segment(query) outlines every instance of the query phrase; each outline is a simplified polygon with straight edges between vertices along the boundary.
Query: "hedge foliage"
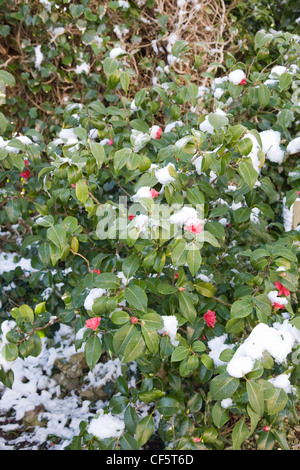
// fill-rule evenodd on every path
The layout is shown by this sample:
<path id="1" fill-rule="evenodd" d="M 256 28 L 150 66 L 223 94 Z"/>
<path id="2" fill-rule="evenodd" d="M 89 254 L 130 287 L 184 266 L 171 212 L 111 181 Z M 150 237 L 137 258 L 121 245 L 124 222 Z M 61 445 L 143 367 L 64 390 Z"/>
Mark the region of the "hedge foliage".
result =
<path id="1" fill-rule="evenodd" d="M 214 44 L 189 42 L 188 29 L 176 30 L 174 18 L 156 10 L 156 2 L 56 2 L 1 2 L 3 47 L 9 59 L 2 63 L 0 78 L 6 85 L 7 96 L 0 115 L 0 220 L 6 234 L 2 250 L 32 261 L 29 275 L 21 267 L 1 273 L 1 320 L 9 324 L 9 331 L 3 339 L 1 379 L 6 387 L 13 387 L 13 374 L 9 364 L 18 357 L 39 356 L 43 344 L 63 322 L 74 327 L 75 349 L 84 351 L 91 372 L 104 352 L 123 361 L 123 374 L 116 382 L 117 392 L 104 411 L 123 420 L 125 430 L 117 437 L 99 439 L 92 422 L 83 422 L 69 449 L 146 449 L 154 435 L 159 435 L 165 449 L 241 449 L 245 440 L 254 435 L 258 449 L 288 448 L 283 423 L 286 416 L 294 424 L 299 410 L 299 226 L 292 223 L 299 192 L 299 125 L 300 41 L 297 2 L 290 2 L 283 13 L 283 2 L 240 3 L 218 2 L 218 24 L 212 20 L 213 11 L 204 10 L 215 32 L 227 24 L 230 30 Z M 137 387 L 129 388 L 130 363 L 136 364 Z M 156 42 L 147 43 L 150 34 L 148 22 L 155 21 Z M 187 2 L 191 12 L 202 12 L 195 2 Z"/>

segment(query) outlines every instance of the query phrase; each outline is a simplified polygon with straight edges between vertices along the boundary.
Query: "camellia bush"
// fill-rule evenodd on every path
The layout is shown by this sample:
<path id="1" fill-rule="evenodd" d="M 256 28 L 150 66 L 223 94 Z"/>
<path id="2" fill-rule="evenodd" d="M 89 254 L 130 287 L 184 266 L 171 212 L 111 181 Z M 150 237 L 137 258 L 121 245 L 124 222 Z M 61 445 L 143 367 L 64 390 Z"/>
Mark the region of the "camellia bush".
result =
<path id="1" fill-rule="evenodd" d="M 132 93 L 131 83 L 134 78 L 127 66 L 128 55 L 121 50 L 105 53 L 101 71 L 107 99 L 93 99 L 87 103 L 70 102 L 63 110 L 63 125 L 47 143 L 37 130 L 30 129 L 22 135 L 8 135 L 9 124 L 3 112 L 0 117 L 3 137 L 0 143 L 1 224 L 15 224 L 21 219 L 26 233 L 22 243 L 22 254 L 31 259 L 32 273 L 23 282 L 26 302 L 10 308 L 10 317 L 4 321 L 0 379 L 6 387 L 12 387 L 14 379 L 11 365 L 18 357 L 39 356 L 42 349 L 41 332 L 50 337 L 61 323 L 73 326 L 76 350 L 83 350 L 91 373 L 103 354 L 120 359 L 123 373 L 116 379 L 116 393 L 102 411 L 81 424 L 68 449 L 148 449 L 154 438 L 159 439 L 162 449 L 189 450 L 240 450 L 246 440 L 253 439 L 257 449 L 289 448 L 286 436 L 286 419 L 291 427 L 298 422 L 299 408 L 300 340 L 299 291 L 299 225 L 295 224 L 294 210 L 299 194 L 300 37 L 295 33 L 262 29 L 257 31 L 250 46 L 253 55 L 241 60 L 231 52 L 224 53 L 224 63 L 212 62 L 202 77 L 202 85 L 196 84 L 188 73 L 177 73 L 178 64 L 195 63 L 193 44 L 178 38 L 171 48 L 172 65 L 161 61 L 153 84 Z M 118 431 L 113 437 L 102 436 L 106 420 L 115 424 Z M 14 86 L 14 74 L 1 70 L 0 77 L 9 86 Z M 7 272 L 6 283 L 19 277 L 16 271 L 13 278 Z M 130 386 L 134 374 L 135 386 Z"/>

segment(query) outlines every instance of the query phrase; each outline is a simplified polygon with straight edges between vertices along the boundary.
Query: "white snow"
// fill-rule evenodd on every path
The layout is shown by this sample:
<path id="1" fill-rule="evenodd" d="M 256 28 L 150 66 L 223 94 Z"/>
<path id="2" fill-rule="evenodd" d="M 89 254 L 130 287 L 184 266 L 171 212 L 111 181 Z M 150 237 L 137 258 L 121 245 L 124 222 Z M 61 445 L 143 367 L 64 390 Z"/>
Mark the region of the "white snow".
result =
<path id="1" fill-rule="evenodd" d="M 283 162 L 284 156 L 284 151 L 280 148 L 281 136 L 280 132 L 271 129 L 260 132 L 260 136 L 262 140 L 262 149 L 264 153 L 266 158 L 272 162 L 280 164 Z"/>
<path id="2" fill-rule="evenodd" d="M 232 349 L 234 346 L 234 344 L 225 344 L 226 339 L 227 340 L 228 336 L 225 332 L 222 336 L 217 336 L 207 342 L 208 348 L 211 350 L 208 355 L 213 359 L 215 366 L 217 366 L 225 364 L 225 362 L 220 360 L 219 357 L 222 351 L 226 349 Z"/>
<path id="3" fill-rule="evenodd" d="M 114 437 L 119 437 L 122 433 L 125 427 L 124 421 L 115 416 L 110 413 L 104 414 L 104 410 L 100 409 L 98 417 L 93 419 L 90 423 L 88 428 L 88 432 L 93 435 L 101 439 L 109 438 Z"/>
<path id="4" fill-rule="evenodd" d="M 288 153 L 293 154 L 300 152 L 300 136 L 299 136 L 289 142 L 289 143 L 286 150 Z"/>
<path id="5" fill-rule="evenodd" d="M 91 311 L 95 300 L 98 298 L 102 297 L 106 292 L 106 290 L 101 288 L 93 288 L 95 289 L 91 289 L 85 300 L 84 305 L 85 309 Z"/>
<path id="6" fill-rule="evenodd" d="M 18 267 L 18 266 L 22 268 L 25 272 L 27 274 L 34 272 L 36 272 L 36 269 L 32 268 L 31 264 L 31 260 L 23 257 L 21 257 L 16 253 L 7 253 L 4 252 L 0 253 L 0 275 L 6 272 L 12 271 Z"/>
<path id="7" fill-rule="evenodd" d="M 276 290 L 272 291 L 269 291 L 267 295 L 270 300 L 272 304 L 277 303 L 285 305 L 287 305 L 288 301 L 285 297 L 278 296 L 278 291 Z"/>
<path id="8" fill-rule="evenodd" d="M 285 362 L 288 354 L 290 353 L 295 345 L 300 343 L 300 331 L 288 322 L 288 320 L 284 320 L 282 324 L 277 322 L 270 326 L 264 323 L 260 323 L 256 325 L 248 337 L 239 347 L 230 361 L 227 366 L 227 371 L 232 377 L 240 378 L 252 370 L 256 360 L 262 359 L 264 351 L 267 351 L 274 359 L 277 364 L 281 364 Z"/>
<path id="9" fill-rule="evenodd" d="M 81 64 L 77 64 L 75 69 L 75 73 L 78 74 L 86 73 L 87 74 L 89 73 L 90 67 L 88 63 L 82 62 Z"/>
<path id="10" fill-rule="evenodd" d="M 120 47 L 116 47 L 112 49 L 111 50 L 109 54 L 110 58 L 114 59 L 120 55 L 126 54 L 126 51 L 122 48 Z"/>
<path id="11" fill-rule="evenodd" d="M 169 217 L 169 222 L 172 224 L 177 224 L 178 226 L 182 226 L 187 223 L 188 219 L 197 219 L 198 217 L 198 213 L 196 209 L 191 206 L 184 205 L 179 211 L 178 211 L 173 214 Z"/>
<path id="12" fill-rule="evenodd" d="M 38 70 L 39 69 L 41 68 L 41 64 L 44 58 L 44 56 L 42 52 L 41 51 L 41 45 L 39 45 L 34 48 L 35 54 L 35 66 Z"/>
<path id="13" fill-rule="evenodd" d="M 175 181 L 175 178 L 170 174 L 169 169 L 171 167 L 175 169 L 174 165 L 171 163 L 170 162 L 167 166 L 155 170 L 155 175 L 159 183 L 163 184 L 161 185 L 166 185 L 171 183 Z"/>
<path id="14" fill-rule="evenodd" d="M 246 75 L 244 71 L 240 69 L 237 69 L 229 73 L 228 80 L 235 85 L 241 84 L 240 83 L 241 81 L 246 78 Z"/>
<path id="15" fill-rule="evenodd" d="M 157 331 L 160 334 L 168 334 L 170 338 L 171 344 L 176 347 L 179 343 L 180 342 L 176 340 L 176 336 L 178 327 L 178 321 L 175 315 L 169 315 L 167 316 L 162 316 L 162 317 L 164 324 L 163 328 Z"/>

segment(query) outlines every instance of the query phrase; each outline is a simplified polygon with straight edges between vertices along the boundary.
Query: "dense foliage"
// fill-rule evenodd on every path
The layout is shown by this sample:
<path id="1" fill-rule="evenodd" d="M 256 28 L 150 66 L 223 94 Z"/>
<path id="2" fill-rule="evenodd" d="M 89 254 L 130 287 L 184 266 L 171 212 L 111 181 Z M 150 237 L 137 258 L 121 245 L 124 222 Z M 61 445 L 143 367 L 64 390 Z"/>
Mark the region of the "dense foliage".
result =
<path id="1" fill-rule="evenodd" d="M 83 349 L 91 372 L 104 353 L 123 361 L 123 374 L 116 380 L 116 393 L 100 416 L 82 423 L 69 449 L 143 449 L 158 435 L 163 449 L 241 449 L 245 440 L 254 435 L 258 449 L 288 448 L 283 424 L 286 417 L 291 425 L 298 421 L 299 395 L 299 227 L 293 223 L 293 212 L 299 191 L 300 40 L 297 1 L 282 13 L 282 2 L 275 2 L 272 10 L 263 2 L 219 4 L 218 28 L 228 25 L 226 48 L 220 33 L 214 49 L 200 37 L 196 49 L 185 28 L 167 36 L 170 18 L 158 10 L 155 2 L 61 2 L 54 5 L 48 0 L 39 2 L 1 3 L 1 33 L 9 60 L 1 64 L 0 79 L 6 84 L 7 98 L 0 115 L 0 221 L 5 233 L 1 249 L 31 260 L 30 276 L 18 266 L 14 271 L 0 270 L 3 341 L 0 377 L 5 387 L 13 387 L 13 375 L 10 365 L 18 357 L 39 356 L 43 345 L 63 323 L 73 326 L 76 350 Z M 116 436 L 102 438 L 99 429 L 104 416 L 119 419 L 122 431 Z M 155 19 L 157 43 L 146 43 L 147 22 Z M 177 2 L 177 14 L 185 3 L 201 15 L 196 2 Z M 134 363 L 135 387 L 129 386 Z M 205 11 L 207 22 L 212 12 Z M 211 20 L 214 33 L 218 26 Z"/>

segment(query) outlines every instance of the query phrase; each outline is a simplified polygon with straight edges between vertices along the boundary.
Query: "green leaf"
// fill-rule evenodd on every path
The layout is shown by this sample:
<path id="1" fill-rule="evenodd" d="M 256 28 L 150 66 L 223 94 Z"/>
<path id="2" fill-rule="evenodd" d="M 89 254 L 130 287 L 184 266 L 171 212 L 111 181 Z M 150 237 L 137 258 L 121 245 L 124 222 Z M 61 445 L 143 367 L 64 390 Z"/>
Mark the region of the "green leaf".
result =
<path id="1" fill-rule="evenodd" d="M 179 303 L 179 308 L 182 315 L 192 324 L 193 324 L 197 316 L 197 312 L 196 309 L 193 304 L 193 301 L 189 293 L 185 292 L 179 292 L 179 297 L 178 295 Z"/>
<path id="2" fill-rule="evenodd" d="M 290 73 L 286 72 L 284 72 L 284 73 L 280 75 L 279 82 L 279 86 L 281 90 L 286 90 L 284 89 L 288 88 L 292 81 L 292 77 Z"/>
<path id="3" fill-rule="evenodd" d="M 171 397 L 162 397 L 157 403 L 157 408 L 158 412 L 166 418 L 170 418 L 177 414 L 180 410 L 180 405 L 178 401 L 175 398 Z"/>
<path id="4" fill-rule="evenodd" d="M 157 354 L 159 349 L 159 336 L 156 330 L 148 330 L 146 327 L 142 326 L 141 329 L 142 334 L 147 347 L 152 354 Z"/>
<path id="5" fill-rule="evenodd" d="M 122 325 L 128 322 L 130 318 L 129 314 L 127 312 L 120 310 L 116 310 L 111 314 L 110 318 L 113 323 L 118 325 Z"/>
<path id="6" fill-rule="evenodd" d="M 262 84 L 258 87 L 258 97 L 260 105 L 262 108 L 266 107 L 269 102 L 271 97 L 271 93 L 269 89 L 266 85 Z"/>
<path id="7" fill-rule="evenodd" d="M 129 362 L 134 361 L 140 357 L 142 356 L 145 351 L 145 342 L 143 337 L 141 331 L 134 330 L 134 334 L 132 334 L 130 340 L 126 346 L 124 352 L 123 359 L 122 357 L 123 362 Z"/>
<path id="8" fill-rule="evenodd" d="M 93 281 L 94 286 L 98 288 L 109 289 L 117 289 L 120 287 L 121 281 L 115 274 L 111 273 L 102 273 L 99 275 L 97 275 Z"/>
<path id="9" fill-rule="evenodd" d="M 87 364 L 91 370 L 91 372 L 98 361 L 101 355 L 102 351 L 102 345 L 100 340 L 98 336 L 93 334 L 87 341 L 85 345 L 85 356 Z"/>
<path id="10" fill-rule="evenodd" d="M 145 444 L 150 438 L 154 432 L 155 429 L 154 422 L 152 415 L 147 415 L 137 424 L 136 431 L 136 436 L 137 444 L 139 448 Z"/>
<path id="11" fill-rule="evenodd" d="M 174 362 L 181 361 L 186 357 L 188 356 L 190 352 L 189 351 L 185 346 L 179 346 L 175 348 L 171 356 L 171 361 Z"/>
<path id="12" fill-rule="evenodd" d="M 131 255 L 125 259 L 122 265 L 122 270 L 127 279 L 128 279 L 133 276 L 139 267 L 140 265 L 140 261 L 138 257 L 134 254 Z"/>
<path id="13" fill-rule="evenodd" d="M 2 355 L 6 361 L 14 361 L 18 356 L 18 347 L 15 345 L 17 344 L 9 343 L 3 346 L 1 351 Z"/>
<path id="14" fill-rule="evenodd" d="M 131 149 L 127 147 L 117 151 L 114 156 L 114 169 L 117 174 L 124 166 L 125 166 L 128 161 L 130 161 L 132 155 L 132 151 Z"/>
<path id="15" fill-rule="evenodd" d="M 186 264 L 187 260 L 186 241 L 184 240 L 180 240 L 177 244 L 176 242 L 171 255 L 173 265 L 176 267 Z"/>
<path id="16" fill-rule="evenodd" d="M 24 304 L 17 308 L 26 322 L 33 323 L 34 319 L 34 314 L 32 309 L 28 306 Z"/>
<path id="17" fill-rule="evenodd" d="M 199 292 L 202 296 L 207 297 L 213 297 L 213 296 L 215 292 L 215 288 L 211 283 L 199 280 L 197 280 L 194 282 L 194 286 L 198 293 Z"/>
<path id="18" fill-rule="evenodd" d="M 120 83 L 123 90 L 127 93 L 130 82 L 130 80 L 129 76 L 127 72 L 121 72 L 120 79 Z"/>
<path id="19" fill-rule="evenodd" d="M 274 415 L 278 413 L 284 409 L 286 405 L 288 400 L 288 396 L 286 392 L 282 389 L 277 388 L 275 394 L 267 400 L 266 399 L 267 411 L 269 415 Z"/>
<path id="20" fill-rule="evenodd" d="M 199 248 L 194 244 L 192 243 L 187 246 L 187 261 L 188 267 L 193 277 L 196 274 L 201 264 L 202 259 Z"/>
<path id="21" fill-rule="evenodd" d="M 58 224 L 47 229 L 47 238 L 57 247 L 62 249 L 65 247 L 66 243 L 66 232 L 63 226 Z"/>
<path id="22" fill-rule="evenodd" d="M 125 299 L 131 307 L 133 307 L 137 309 L 138 310 L 144 311 L 147 307 L 148 300 L 146 294 L 142 288 L 136 285 L 131 285 L 126 288 L 124 292 L 125 298 Z"/>
<path id="23" fill-rule="evenodd" d="M 248 185 L 252 190 L 258 178 L 258 173 L 254 168 L 251 162 L 250 161 L 240 162 L 238 170 L 243 179 Z"/>
<path id="24" fill-rule="evenodd" d="M 75 187 L 76 197 L 80 200 L 78 201 L 82 202 L 84 205 L 88 197 L 88 186 L 84 180 L 82 179 L 81 179 L 76 182 L 76 189 Z"/>
<path id="25" fill-rule="evenodd" d="M 158 314 L 154 312 L 150 312 L 152 313 L 146 313 L 142 318 L 142 323 L 146 329 L 151 330 L 158 330 L 162 328 L 163 326 L 163 321 L 162 317 Z"/>
<path id="26" fill-rule="evenodd" d="M 16 82 L 14 76 L 10 73 L 6 71 L 2 70 L 0 70 L 0 82 L 2 82 L 6 85 L 11 86 L 15 86 Z"/>
<path id="27" fill-rule="evenodd" d="M 240 450 L 242 444 L 249 435 L 249 431 L 243 419 L 240 419 L 236 424 L 233 429 L 232 433 L 233 449 L 236 450 Z"/>
<path id="28" fill-rule="evenodd" d="M 103 64 L 103 68 L 104 72 L 107 77 L 112 74 L 118 69 L 119 63 L 117 60 L 109 57 L 108 57 L 104 59 Z"/>
<path id="29" fill-rule="evenodd" d="M 238 379 L 229 375 L 227 372 L 225 372 L 213 378 L 210 384 L 210 389 L 212 400 L 222 400 L 226 398 L 230 398 L 237 389 L 240 383 Z"/>
<path id="30" fill-rule="evenodd" d="M 89 145 L 90 145 L 90 149 L 97 163 L 97 167 L 100 168 L 103 163 L 106 159 L 105 152 L 103 147 L 100 143 L 92 141 L 91 141 Z"/>
<path id="31" fill-rule="evenodd" d="M 259 384 L 252 380 L 248 380 L 246 383 L 246 388 L 248 396 L 249 402 L 254 412 L 260 416 L 262 416 L 264 412 L 264 390 Z"/>
<path id="32" fill-rule="evenodd" d="M 179 57 L 180 54 L 183 53 L 190 51 L 191 48 L 190 47 L 187 41 L 183 40 L 179 40 L 175 42 L 172 48 L 172 55 L 176 57 Z"/>
<path id="33" fill-rule="evenodd" d="M 210 124 L 215 128 L 213 129 L 220 129 L 227 125 L 229 121 L 227 117 L 224 115 L 220 115 L 216 113 L 210 113 L 208 116 L 208 120 Z"/>
<path id="34" fill-rule="evenodd" d="M 213 422 L 218 429 L 220 429 L 230 418 L 229 414 L 229 410 L 221 406 L 220 402 L 216 402 L 213 407 L 212 410 L 212 416 Z"/>
<path id="35" fill-rule="evenodd" d="M 232 317 L 239 318 L 243 318 L 251 314 L 253 309 L 253 307 L 251 297 L 247 296 L 234 302 L 231 306 L 231 308 L 230 313 Z"/>

